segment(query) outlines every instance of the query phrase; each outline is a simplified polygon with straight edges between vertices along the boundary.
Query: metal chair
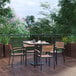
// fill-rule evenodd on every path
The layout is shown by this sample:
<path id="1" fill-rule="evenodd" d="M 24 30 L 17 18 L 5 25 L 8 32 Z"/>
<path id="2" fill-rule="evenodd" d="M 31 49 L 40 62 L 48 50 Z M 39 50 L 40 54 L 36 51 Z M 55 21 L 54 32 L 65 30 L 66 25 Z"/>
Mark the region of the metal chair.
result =
<path id="1" fill-rule="evenodd" d="M 21 65 L 24 60 L 25 55 L 26 57 L 25 49 L 21 47 L 12 47 L 11 43 L 9 46 L 10 48 L 9 52 L 10 50 L 9 62 L 10 65 L 11 63 L 13 68 L 13 66 L 14 60 L 16 56 L 20 56 L 21 58 Z"/>
<path id="2" fill-rule="evenodd" d="M 41 64 L 40 66 L 42 71 L 42 63 L 43 65 L 42 60 L 42 58 L 45 58 L 46 60 L 46 64 L 47 62 L 47 58 L 48 60 L 48 66 L 50 66 L 50 59 L 53 58 L 53 62 L 54 68 L 55 70 L 55 61 L 54 50 L 54 46 L 52 45 L 42 45 L 41 50 L 38 46 L 38 49 L 36 49 L 37 60 L 37 64 L 39 61 Z M 53 54 L 50 53 L 52 50 Z"/>
<path id="3" fill-rule="evenodd" d="M 25 52 L 26 55 L 25 60 L 25 65 L 27 65 L 27 54 L 34 54 L 35 45 L 23 44 L 23 48 L 24 47 L 26 51 Z"/>
<path id="4" fill-rule="evenodd" d="M 65 55 L 64 48 L 65 50 L 64 46 L 64 42 L 57 42 L 56 41 L 55 46 L 56 58 L 56 65 L 57 63 L 58 56 L 56 56 L 60 53 L 62 53 L 64 64 L 65 62 Z M 63 50 L 61 51 L 58 50 Z"/>

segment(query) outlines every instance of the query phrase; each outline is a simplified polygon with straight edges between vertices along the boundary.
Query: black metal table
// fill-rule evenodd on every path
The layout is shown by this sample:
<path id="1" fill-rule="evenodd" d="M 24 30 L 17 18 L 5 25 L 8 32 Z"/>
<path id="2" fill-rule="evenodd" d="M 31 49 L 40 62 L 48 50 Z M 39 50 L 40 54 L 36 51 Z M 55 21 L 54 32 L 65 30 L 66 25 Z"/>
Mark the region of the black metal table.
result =
<path id="1" fill-rule="evenodd" d="M 31 65 L 36 66 L 38 66 L 42 64 L 43 63 L 38 63 L 37 61 L 37 57 L 36 54 L 37 56 L 36 51 L 36 47 L 38 46 L 42 47 L 44 45 L 49 45 L 51 43 L 45 42 L 37 42 L 27 41 L 23 41 L 23 44 L 32 45 L 36 46 L 35 47 L 34 52 L 34 62 L 31 63 Z M 25 47 L 29 47 L 27 46 L 22 46 Z M 41 48 L 40 50 L 42 50 Z"/>

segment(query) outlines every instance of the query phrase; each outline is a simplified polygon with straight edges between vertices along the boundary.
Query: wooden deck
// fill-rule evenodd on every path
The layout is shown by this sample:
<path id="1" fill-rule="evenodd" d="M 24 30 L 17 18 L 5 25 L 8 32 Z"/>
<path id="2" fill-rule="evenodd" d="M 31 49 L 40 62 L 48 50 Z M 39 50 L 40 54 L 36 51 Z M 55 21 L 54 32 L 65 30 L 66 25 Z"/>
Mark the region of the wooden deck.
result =
<path id="1" fill-rule="evenodd" d="M 58 65 L 57 65 L 55 70 L 54 70 L 51 62 L 51 66 L 49 67 L 45 65 L 44 64 L 43 69 L 44 70 L 40 71 L 40 67 L 37 67 L 35 68 L 29 64 L 32 60 L 33 62 L 32 57 L 33 56 L 28 56 L 28 64 L 25 68 L 24 64 L 20 64 L 19 57 L 16 58 L 14 63 L 14 67 L 13 68 L 9 65 L 8 64 L 8 58 L 4 58 L 0 59 L 0 76 L 76 76 L 76 59 L 68 58 L 66 58 L 66 62 L 67 63 L 63 64 L 63 61 L 61 57 L 59 57 L 58 61 L 59 59 Z"/>

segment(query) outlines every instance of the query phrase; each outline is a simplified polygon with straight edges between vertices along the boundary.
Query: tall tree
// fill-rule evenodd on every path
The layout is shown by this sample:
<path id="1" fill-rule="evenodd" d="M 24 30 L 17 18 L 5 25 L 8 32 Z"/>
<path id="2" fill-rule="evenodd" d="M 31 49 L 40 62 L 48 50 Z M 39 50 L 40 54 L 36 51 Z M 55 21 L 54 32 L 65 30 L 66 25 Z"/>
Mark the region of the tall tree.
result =
<path id="1" fill-rule="evenodd" d="M 73 29 L 76 28 L 76 0 L 59 0 L 59 3 L 60 9 L 58 13 L 59 14 L 55 14 L 54 12 L 53 17 L 57 25 L 58 26 L 55 26 L 59 28 L 59 32 L 64 34 L 68 34 L 75 33 L 76 31 Z"/>
<path id="2" fill-rule="evenodd" d="M 26 27 L 31 35 L 31 29 L 34 25 L 35 21 L 35 17 L 32 15 L 31 16 L 27 16 L 24 20 L 26 21 L 27 26 Z"/>
<path id="3" fill-rule="evenodd" d="M 25 20 L 29 28 L 33 25 L 35 21 L 35 17 L 31 15 L 32 16 L 27 16 Z"/>
<path id="4" fill-rule="evenodd" d="M 8 5 L 9 2 L 10 4 L 10 0 L 0 0 L 0 16 L 8 17 L 12 17 L 13 16 L 12 13 L 11 9 Z"/>

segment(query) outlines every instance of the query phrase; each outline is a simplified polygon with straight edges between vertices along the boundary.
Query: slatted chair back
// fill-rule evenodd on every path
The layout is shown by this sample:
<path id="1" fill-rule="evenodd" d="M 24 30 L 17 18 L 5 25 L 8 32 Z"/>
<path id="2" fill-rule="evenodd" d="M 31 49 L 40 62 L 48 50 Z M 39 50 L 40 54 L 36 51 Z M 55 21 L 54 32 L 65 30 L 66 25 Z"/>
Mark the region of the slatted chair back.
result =
<path id="1" fill-rule="evenodd" d="M 53 51 L 53 45 L 46 45 L 42 46 L 42 52 L 48 52 Z"/>
<path id="2" fill-rule="evenodd" d="M 11 44 L 9 44 L 9 47 L 11 51 L 13 48 Z"/>
<path id="3" fill-rule="evenodd" d="M 64 48 L 64 42 L 56 42 L 55 45 L 56 48 Z"/>
<path id="4" fill-rule="evenodd" d="M 26 47 L 24 48 L 29 47 L 34 47 L 34 45 L 24 44 L 23 43 L 23 47 Z"/>

